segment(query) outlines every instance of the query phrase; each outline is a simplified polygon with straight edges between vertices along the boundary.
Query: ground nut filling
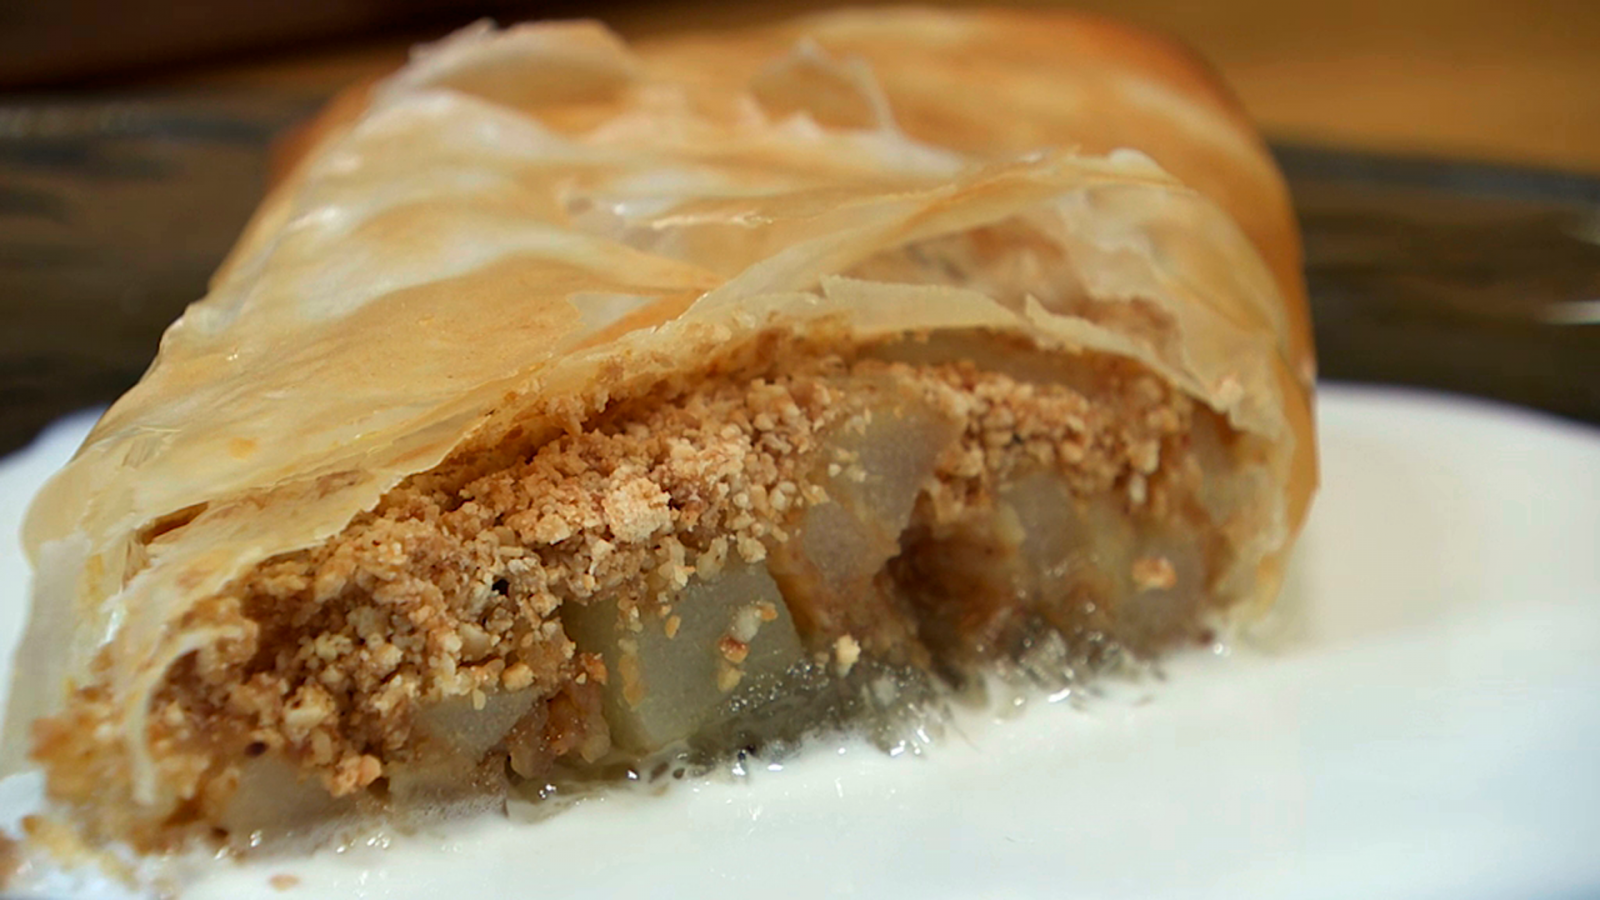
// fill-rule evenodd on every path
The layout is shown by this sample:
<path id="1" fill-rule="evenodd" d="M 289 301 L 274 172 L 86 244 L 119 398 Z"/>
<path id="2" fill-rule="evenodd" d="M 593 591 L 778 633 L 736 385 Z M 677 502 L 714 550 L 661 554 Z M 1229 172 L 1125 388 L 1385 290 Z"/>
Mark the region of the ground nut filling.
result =
<path id="1" fill-rule="evenodd" d="M 606 756 L 610 744 L 597 693 L 612 680 L 631 677 L 579 648 L 562 623 L 563 609 L 606 601 L 637 621 L 661 621 L 670 639 L 689 612 L 675 607 L 689 584 L 764 563 L 784 548 L 807 509 L 831 500 L 817 472 L 848 476 L 848 461 L 819 464 L 819 446 L 861 408 L 854 399 L 866 384 L 895 394 L 953 424 L 956 433 L 921 486 L 906 536 L 953 541 L 989 519 L 1007 484 L 1030 473 L 1049 472 L 1075 497 L 1109 497 L 1132 518 L 1205 529 L 1195 500 L 1202 475 L 1188 448 L 1195 417 L 1215 417 L 1134 364 L 1105 357 L 1062 357 L 1071 378 L 1029 381 L 962 362 L 907 362 L 873 347 L 802 347 L 774 337 L 758 362 L 675 383 L 612 405 L 584 426 L 513 458 L 454 460 L 402 484 L 321 546 L 268 559 L 191 615 L 236 627 L 241 636 L 192 653 L 171 670 L 156 700 L 152 731 L 161 776 L 175 796 L 164 825 L 218 821 L 250 759 L 281 759 L 332 797 L 381 805 L 397 794 L 397 778 L 430 759 L 427 711 L 452 701 L 478 711 L 518 696 L 515 724 L 485 757 L 491 779 L 542 779 L 554 763 L 580 765 Z M 41 728 L 40 750 L 59 798 L 92 806 L 107 779 L 105 750 L 81 724 L 107 715 L 89 687 L 66 714 Z M 922 634 L 962 621 L 916 579 L 941 576 L 909 542 L 900 559 L 883 570 L 905 619 L 889 639 L 922 644 Z M 796 614 L 801 642 L 842 673 L 885 649 L 870 629 L 830 630 Z M 1127 568 L 1138 591 L 1171 588 L 1178 577 L 1172 562 L 1159 555 L 1138 558 Z M 736 685 L 750 634 L 773 615 L 769 602 L 720 646 Z M 941 657 L 949 640 L 942 637 L 917 652 Z"/>

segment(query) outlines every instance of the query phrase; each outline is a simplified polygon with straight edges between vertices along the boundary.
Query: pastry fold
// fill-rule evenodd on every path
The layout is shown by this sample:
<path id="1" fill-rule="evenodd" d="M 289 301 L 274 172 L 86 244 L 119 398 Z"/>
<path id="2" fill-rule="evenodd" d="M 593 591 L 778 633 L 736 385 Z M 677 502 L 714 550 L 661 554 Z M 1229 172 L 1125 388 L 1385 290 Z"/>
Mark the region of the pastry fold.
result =
<path id="1" fill-rule="evenodd" d="M 37 578 L 7 718 L 7 752 L 44 766 L 51 794 L 91 836 L 154 847 L 194 834 L 245 835 L 501 796 L 509 786 L 594 770 L 722 733 L 747 737 L 791 707 L 805 726 L 877 673 L 924 673 L 936 685 L 1051 652 L 1062 668 L 1191 642 L 1270 602 L 1315 485 L 1311 350 L 1295 228 L 1282 180 L 1233 101 L 1182 49 L 1111 23 L 1057 12 L 845 11 L 760 29 L 655 40 L 633 48 L 589 22 L 470 29 L 419 51 L 402 71 L 338 100 L 311 131 L 202 299 L 170 328 L 146 377 L 114 405 L 30 509 L 24 536 Z"/>

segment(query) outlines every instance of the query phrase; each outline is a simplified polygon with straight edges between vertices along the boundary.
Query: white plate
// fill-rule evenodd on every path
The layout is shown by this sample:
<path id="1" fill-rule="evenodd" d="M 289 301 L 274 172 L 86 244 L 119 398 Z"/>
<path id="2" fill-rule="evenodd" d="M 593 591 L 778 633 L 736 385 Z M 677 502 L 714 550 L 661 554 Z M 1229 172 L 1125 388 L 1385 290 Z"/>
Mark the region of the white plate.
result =
<path id="1" fill-rule="evenodd" d="M 1106 897 L 1399 897 L 1502 898 L 1565 897 L 1600 893 L 1600 432 L 1497 407 L 1380 391 L 1329 388 L 1321 401 L 1324 485 L 1276 619 L 1223 654 L 1195 652 L 1169 660 L 1166 681 L 1115 685 L 1085 705 L 1036 703 L 1019 718 L 998 724 L 976 715 L 920 757 L 891 758 L 856 746 L 818 746 L 782 771 L 677 784 L 660 796 L 619 795 L 589 802 L 532 826 L 495 821 L 302 859 L 211 865 L 190 897 L 247 897 L 623 896 Z M 80 420 L 0 465 L 1 529 L 13 530 L 24 500 L 83 432 Z M 0 559 L 4 642 L 19 629 L 25 569 L 9 543 Z M 31 785 L 14 781 L 0 788 L 8 819 L 17 813 Z M 274 874 L 298 879 L 287 893 L 268 885 Z"/>

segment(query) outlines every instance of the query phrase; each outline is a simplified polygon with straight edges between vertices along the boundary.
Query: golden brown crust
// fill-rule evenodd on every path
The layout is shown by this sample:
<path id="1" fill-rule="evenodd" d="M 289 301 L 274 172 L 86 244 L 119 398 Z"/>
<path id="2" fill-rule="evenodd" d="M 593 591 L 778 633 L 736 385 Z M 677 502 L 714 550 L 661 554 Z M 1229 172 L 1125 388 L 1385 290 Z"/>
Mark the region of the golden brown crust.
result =
<path id="1" fill-rule="evenodd" d="M 1096 154 L 1135 147 L 1224 206 L 1254 240 L 1273 269 L 1286 296 L 1286 310 L 1296 317 L 1292 367 L 1297 373 L 1314 364 L 1303 291 L 1298 229 L 1284 184 L 1240 102 L 1211 65 L 1179 40 L 1086 11 L 993 8 L 960 13 L 959 35 L 927 43 L 914 24 L 922 15 L 942 20 L 951 14 L 905 8 L 877 9 L 818 15 L 779 25 L 738 31 L 668 35 L 643 42 L 636 48 L 643 58 L 678 76 L 740 82 L 753 79 L 799 40 L 811 40 L 834 54 L 866 60 L 880 81 L 896 123 L 915 139 L 967 153 L 989 156 L 1029 152 L 1046 146 L 1073 147 Z M 371 82 L 344 89 L 322 113 L 281 140 L 273 155 L 271 182 L 278 183 L 321 139 L 357 117 L 371 99 Z M 1194 109 L 1134 110 L 1111 87 L 1118 77 L 1148 81 L 1170 90 Z M 1196 146 L 1190 123 L 1176 120 L 1197 110 L 1215 117 L 1209 127 L 1227 131 L 1227 149 Z M 1019 113 L 1013 102 L 1035 94 L 1046 101 Z"/>
<path id="2" fill-rule="evenodd" d="M 309 155 L 318 144 L 333 132 L 358 118 L 370 103 L 378 79 L 372 78 L 350 86 L 342 90 L 314 117 L 290 128 L 274 141 L 269 153 L 267 171 L 267 185 L 269 190 L 287 179 L 304 158 Z"/>
<path id="3" fill-rule="evenodd" d="M 639 50 L 645 58 L 687 78 L 751 80 L 796 42 L 809 39 L 836 57 L 864 59 L 881 86 L 896 124 L 914 139 L 980 156 L 1012 155 L 1051 146 L 1098 154 L 1135 147 L 1224 207 L 1251 237 L 1273 270 L 1293 321 L 1290 367 L 1298 375 L 1314 367 L 1298 230 L 1285 183 L 1237 99 L 1211 66 L 1180 41 L 1095 14 L 1065 10 L 988 8 L 955 13 L 912 8 L 875 8 L 822 14 L 745 32 L 668 36 L 643 43 Z"/>

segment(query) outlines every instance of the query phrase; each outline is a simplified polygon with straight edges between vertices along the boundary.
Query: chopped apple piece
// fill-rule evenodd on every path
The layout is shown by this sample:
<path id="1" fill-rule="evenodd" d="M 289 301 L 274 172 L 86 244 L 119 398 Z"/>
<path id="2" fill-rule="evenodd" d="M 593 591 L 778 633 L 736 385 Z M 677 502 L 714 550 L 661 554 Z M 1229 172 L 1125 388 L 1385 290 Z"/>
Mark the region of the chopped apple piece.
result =
<path id="1" fill-rule="evenodd" d="M 515 724 L 529 712 L 538 695 L 532 688 L 516 691 L 509 691 L 452 697 L 419 711 L 414 724 L 420 738 L 444 750 L 474 762 L 482 758 L 487 751 L 502 740 Z"/>
<path id="2" fill-rule="evenodd" d="M 216 821 L 236 843 L 252 843 L 259 839 L 281 839 L 318 827 L 355 811 L 355 797 L 334 798 L 316 777 L 307 777 L 288 761 L 278 756 L 267 754 L 246 760 L 241 766 L 237 787 L 227 801 Z"/>
<path id="3" fill-rule="evenodd" d="M 914 529 L 905 542 L 906 552 L 894 564 L 897 582 L 918 612 L 921 636 L 948 674 L 956 675 L 994 657 L 1020 658 L 1047 632 L 1059 633 L 1081 658 L 1093 661 L 1098 646 L 1115 633 L 1117 644 L 1142 653 L 1196 631 L 1207 578 L 1203 557 L 1194 540 L 1131 515 L 1113 495 L 1075 497 L 1061 477 L 1043 470 L 1028 473 L 1001 487 L 993 505 L 943 527 Z"/>
<path id="4" fill-rule="evenodd" d="M 389 767 L 389 796 L 393 811 L 403 824 L 416 824 L 441 814 L 497 808 L 503 802 L 508 782 L 504 754 L 495 754 L 481 760 L 471 760 L 462 756 L 440 752 L 434 748 L 418 748 L 413 758 L 394 762 Z"/>
<path id="5" fill-rule="evenodd" d="M 780 675 L 802 656 L 802 647 L 783 597 L 764 565 L 731 561 L 712 579 L 695 578 L 667 608 L 627 619 L 615 601 L 598 600 L 586 606 L 569 605 L 562 610 L 567 632 L 581 650 L 601 655 L 608 672 L 603 705 L 614 747 L 633 754 L 645 754 L 678 741 L 725 716 L 731 695 L 757 682 Z"/>
<path id="6" fill-rule="evenodd" d="M 392 762 L 387 769 L 390 798 L 396 812 L 416 821 L 443 810 L 497 804 L 504 795 L 506 783 L 505 753 L 490 753 L 520 720 L 528 715 L 538 697 L 533 689 L 451 697 L 418 711 L 414 725 L 416 740 L 409 758 Z"/>
<path id="7" fill-rule="evenodd" d="M 772 566 L 804 634 L 830 643 L 846 637 L 872 654 L 894 664 L 923 662 L 909 616 L 881 576 L 888 561 L 900 552 L 900 539 L 909 522 L 919 494 L 932 478 L 940 456 L 959 434 L 958 426 L 918 400 L 886 390 L 878 394 L 828 435 L 826 445 L 819 453 L 817 481 L 827 491 L 827 500 L 807 508 L 788 542 L 774 550 Z"/>

